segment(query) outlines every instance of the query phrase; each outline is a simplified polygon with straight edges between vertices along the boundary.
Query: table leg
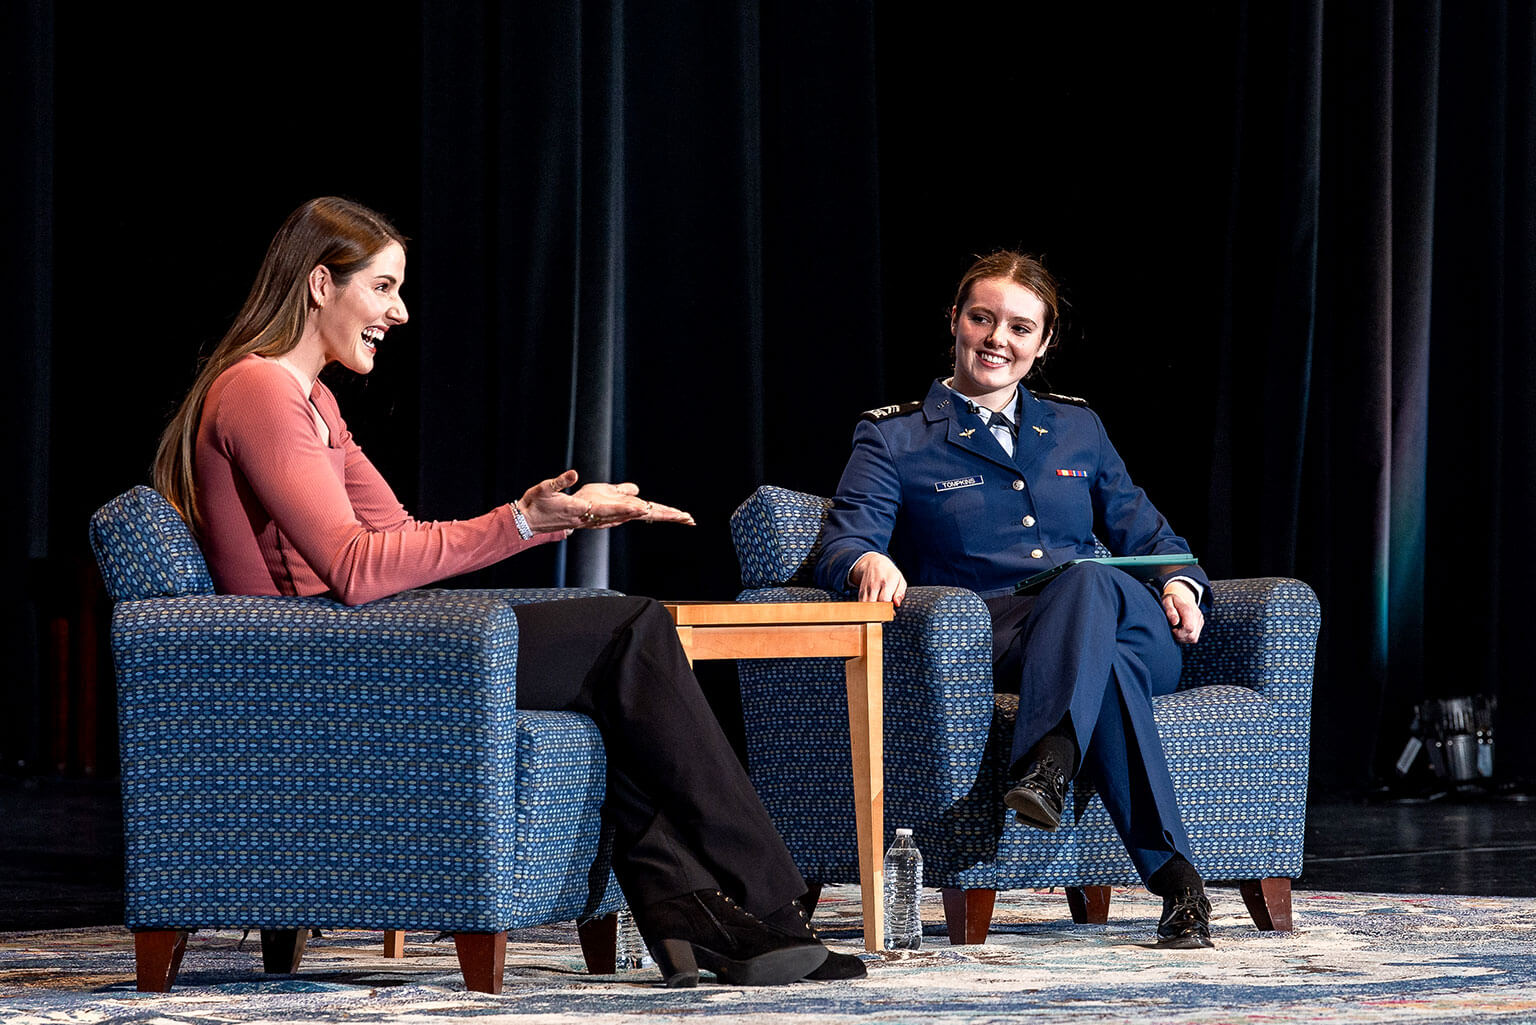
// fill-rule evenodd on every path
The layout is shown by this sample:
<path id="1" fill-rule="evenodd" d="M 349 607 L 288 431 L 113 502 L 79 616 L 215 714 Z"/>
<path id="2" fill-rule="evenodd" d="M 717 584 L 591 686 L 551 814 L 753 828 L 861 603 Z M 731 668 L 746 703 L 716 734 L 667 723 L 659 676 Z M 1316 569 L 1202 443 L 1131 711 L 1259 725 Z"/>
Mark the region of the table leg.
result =
<path id="1" fill-rule="evenodd" d="M 693 646 L 693 626 L 677 626 L 679 640 L 690 668 L 694 667 Z"/>
<path id="2" fill-rule="evenodd" d="M 864 625 L 864 653 L 846 663 L 846 678 L 855 801 L 856 830 L 859 855 L 862 909 L 866 951 L 877 951 L 883 948 L 884 917 L 883 838 L 883 746 L 882 627 L 878 622 Z"/>

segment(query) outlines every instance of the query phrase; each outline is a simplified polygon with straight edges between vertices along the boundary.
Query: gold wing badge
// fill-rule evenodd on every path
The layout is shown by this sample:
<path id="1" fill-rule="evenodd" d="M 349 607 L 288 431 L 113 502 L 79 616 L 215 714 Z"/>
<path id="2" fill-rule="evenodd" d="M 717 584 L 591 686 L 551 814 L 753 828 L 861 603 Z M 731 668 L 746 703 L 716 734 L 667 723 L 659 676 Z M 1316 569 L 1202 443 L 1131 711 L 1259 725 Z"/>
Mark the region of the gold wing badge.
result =
<path id="1" fill-rule="evenodd" d="M 976 428 L 972 428 L 959 432 L 959 438 L 968 438 L 974 434 Z"/>
<path id="2" fill-rule="evenodd" d="M 1037 426 L 1031 425 L 1032 429 L 1036 431 L 1038 435 L 1043 436 L 1049 433 L 1047 429 Z"/>

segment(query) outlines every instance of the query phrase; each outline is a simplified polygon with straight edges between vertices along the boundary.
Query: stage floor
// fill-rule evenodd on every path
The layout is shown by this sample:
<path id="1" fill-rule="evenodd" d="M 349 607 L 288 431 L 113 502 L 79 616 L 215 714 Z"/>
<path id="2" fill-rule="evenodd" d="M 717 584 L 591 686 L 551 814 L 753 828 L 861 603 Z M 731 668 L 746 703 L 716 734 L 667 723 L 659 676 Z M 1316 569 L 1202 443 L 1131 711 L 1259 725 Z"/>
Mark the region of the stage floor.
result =
<path id="1" fill-rule="evenodd" d="M 1536 799 L 1447 796 L 1437 800 L 1407 802 L 1319 799 L 1309 806 L 1304 874 L 1295 885 L 1300 889 L 1374 893 L 1434 893 L 1521 897 L 1536 897 Z M 123 919 L 121 883 L 122 842 L 117 781 L 0 778 L 0 932 L 120 924 Z"/>

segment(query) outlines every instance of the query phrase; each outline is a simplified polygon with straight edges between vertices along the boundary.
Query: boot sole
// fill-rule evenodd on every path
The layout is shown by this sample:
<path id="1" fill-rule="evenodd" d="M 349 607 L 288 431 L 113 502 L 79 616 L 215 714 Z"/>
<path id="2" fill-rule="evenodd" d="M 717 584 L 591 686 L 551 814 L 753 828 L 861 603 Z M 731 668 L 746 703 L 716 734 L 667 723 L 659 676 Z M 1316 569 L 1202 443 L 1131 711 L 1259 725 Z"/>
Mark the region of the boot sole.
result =
<path id="1" fill-rule="evenodd" d="M 1022 787 L 1008 792 L 1005 796 L 1005 804 L 1016 813 L 1016 818 L 1020 823 L 1051 832 L 1057 831 L 1060 827 L 1060 813 L 1051 808 L 1033 791 Z"/>
<path id="2" fill-rule="evenodd" d="M 800 980 L 823 964 L 829 952 L 820 944 L 804 944 L 769 951 L 752 958 L 738 961 L 694 943 L 692 950 L 700 967 L 712 972 L 723 982 L 736 985 L 751 986 L 783 985 Z"/>
<path id="3" fill-rule="evenodd" d="M 1197 935 L 1190 935 L 1165 938 L 1161 938 L 1153 945 L 1158 949 L 1209 949 L 1215 946 L 1210 938 Z"/>
<path id="4" fill-rule="evenodd" d="M 834 953 L 830 952 L 828 958 L 822 965 L 805 976 L 806 980 L 819 981 L 841 981 L 867 977 L 867 968 L 862 960 L 855 955 Z"/>

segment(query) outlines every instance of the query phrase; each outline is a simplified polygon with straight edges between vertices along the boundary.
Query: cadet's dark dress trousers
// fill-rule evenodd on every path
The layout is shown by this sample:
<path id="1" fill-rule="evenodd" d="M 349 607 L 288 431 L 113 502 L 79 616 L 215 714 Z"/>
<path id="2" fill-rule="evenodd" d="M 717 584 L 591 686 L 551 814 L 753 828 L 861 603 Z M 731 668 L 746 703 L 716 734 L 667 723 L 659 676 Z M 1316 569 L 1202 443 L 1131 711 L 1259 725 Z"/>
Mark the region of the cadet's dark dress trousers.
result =
<path id="1" fill-rule="evenodd" d="M 1183 660 L 1158 601 L 1146 585 L 1115 568 L 1089 563 L 1070 567 L 1035 596 L 986 598 L 994 623 L 994 687 L 1021 695 L 1012 755 L 1018 762 L 1051 729 L 1068 718 L 1081 760 L 1080 778 L 1093 782 L 1144 881 L 1176 852 L 1193 862 L 1153 717 L 1150 697 L 1175 691 Z"/>

